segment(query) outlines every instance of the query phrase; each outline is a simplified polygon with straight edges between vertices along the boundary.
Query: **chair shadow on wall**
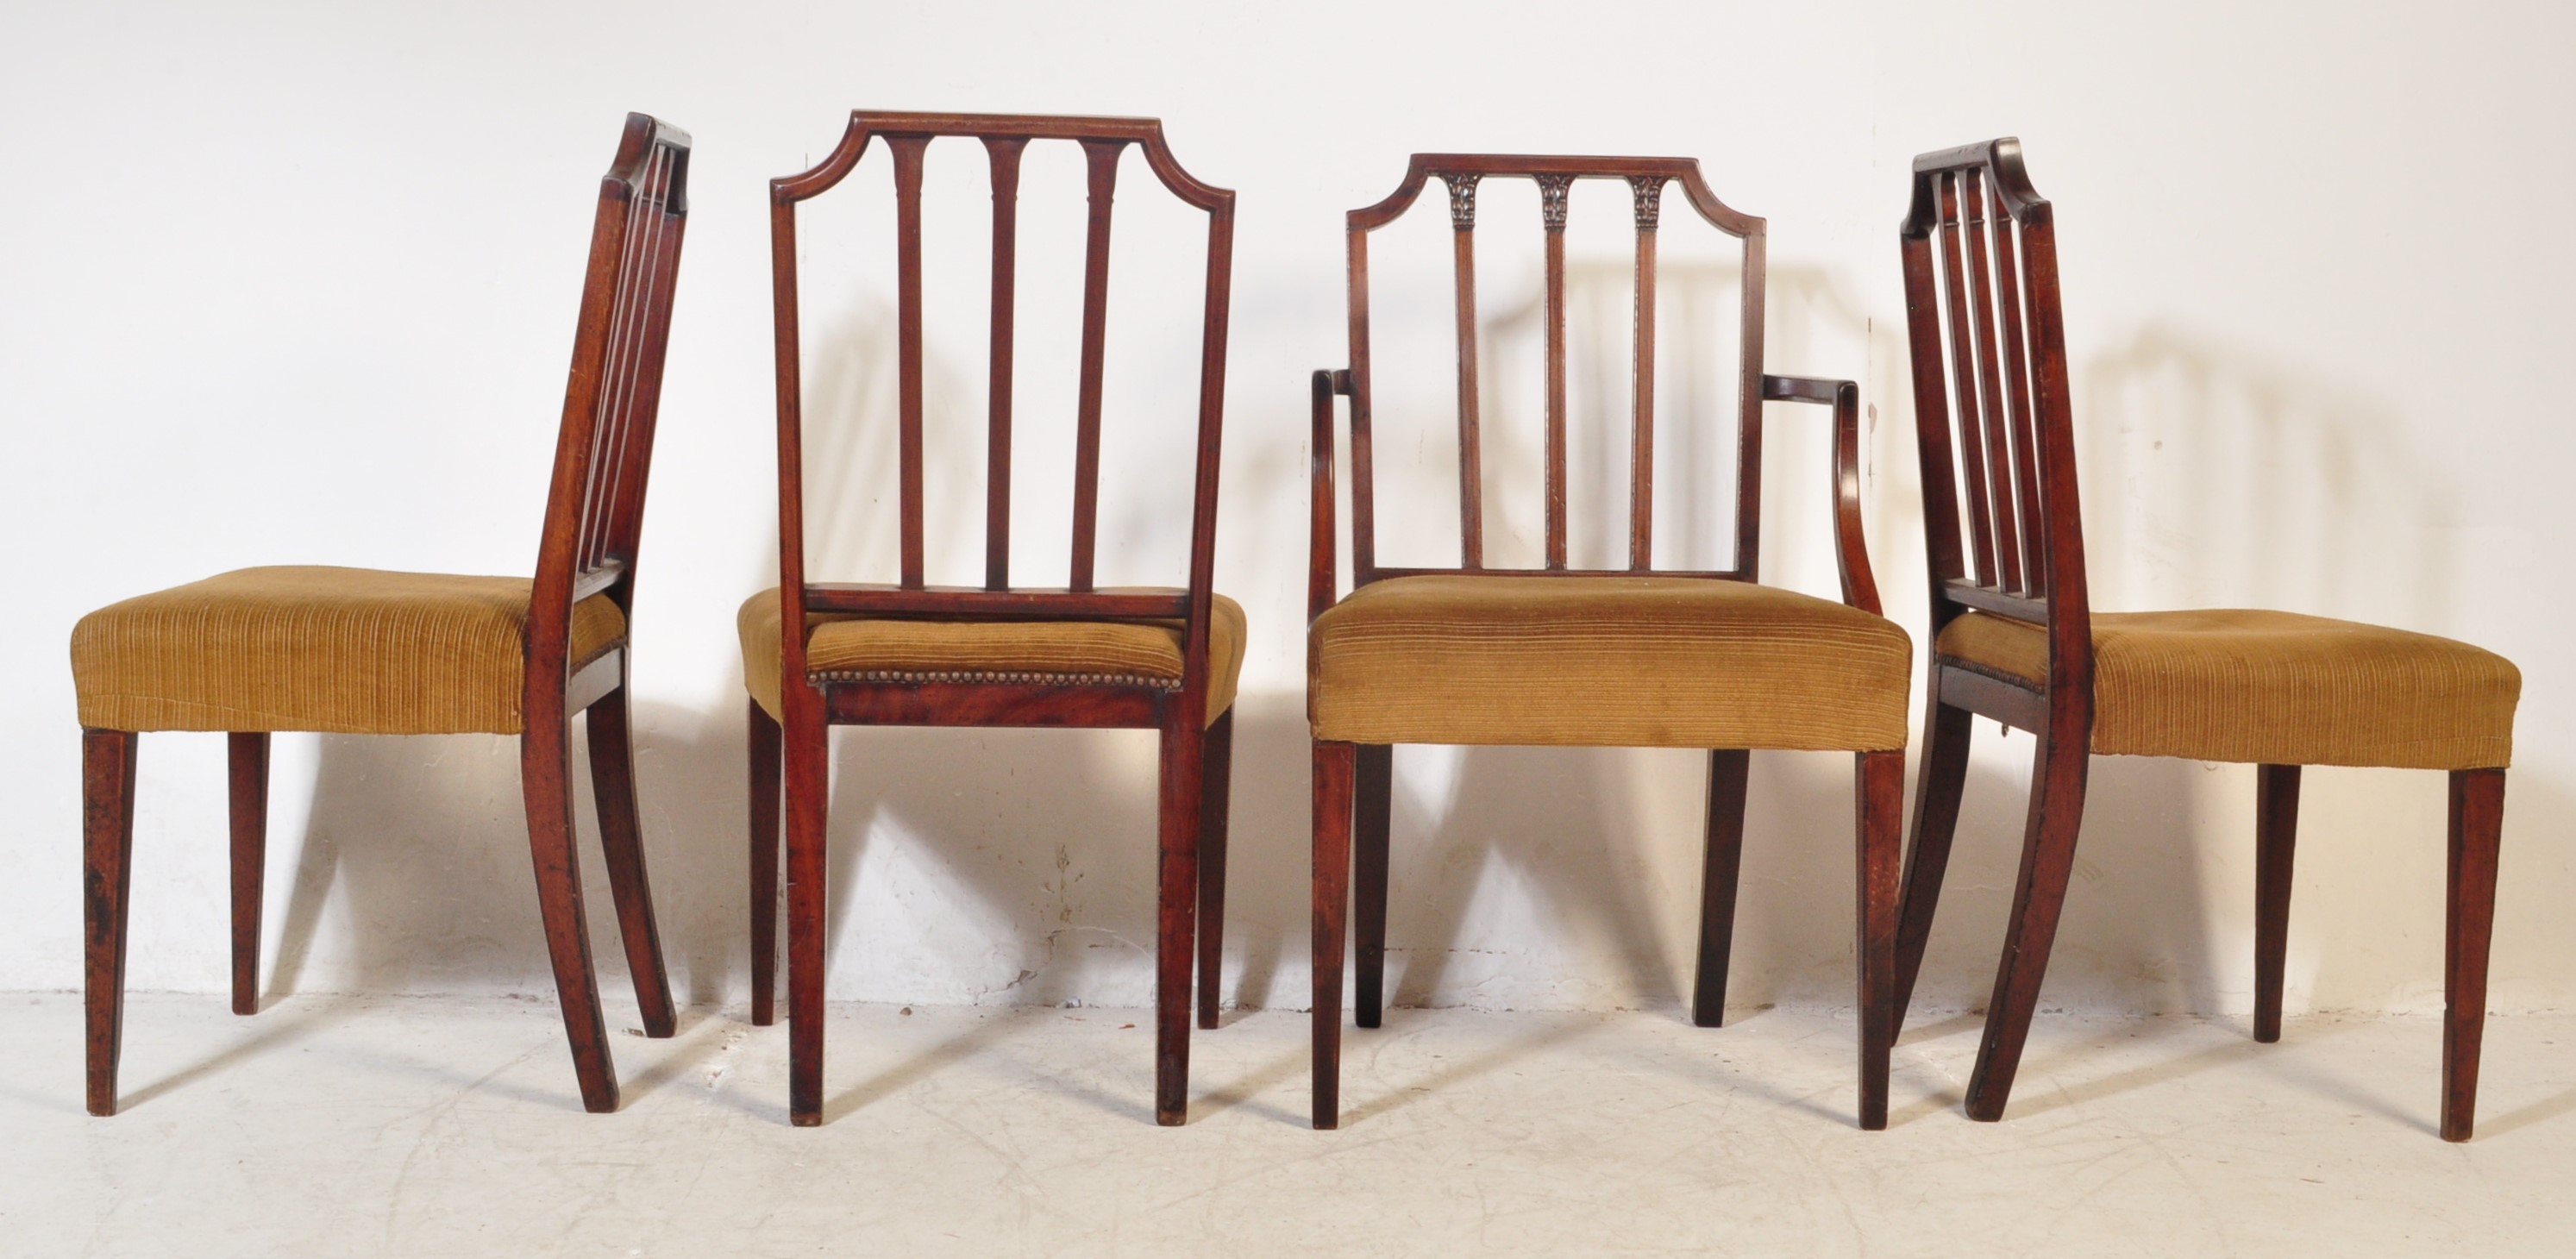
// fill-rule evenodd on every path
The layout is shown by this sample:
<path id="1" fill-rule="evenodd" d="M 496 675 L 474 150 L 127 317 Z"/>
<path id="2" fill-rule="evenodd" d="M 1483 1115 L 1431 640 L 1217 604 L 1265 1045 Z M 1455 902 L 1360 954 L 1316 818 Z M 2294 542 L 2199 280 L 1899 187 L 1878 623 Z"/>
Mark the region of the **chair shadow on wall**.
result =
<path id="1" fill-rule="evenodd" d="M 2188 839 L 2197 824 L 2241 827 L 2251 862 L 2251 777 L 2240 792 L 2210 789 L 2221 767 L 2164 758 L 2096 757 L 2090 767 L 2083 830 L 2042 1007 L 2047 1013 L 2090 1002 L 2187 1014 L 2219 1009 L 2221 962 L 2216 958 L 2203 855 Z M 1898 1044 L 1918 1051 L 1896 1058 L 1897 1084 L 1919 1090 L 1919 1100 L 1892 1113 L 1891 1126 L 1964 1104 L 1967 1063 L 1978 1043 L 2018 874 L 2034 744 L 2032 735 L 1979 720 L 1974 740 L 1985 752 L 1972 759 L 1953 853 L 1909 1020 Z M 2016 1106 L 2016 1115 L 2151 1084 L 2171 1076 L 2237 1062 L 2259 1049 L 2249 1038 L 2242 1044 L 2042 1093 Z M 2070 1047 L 2049 1039 L 2048 1019 L 2035 1024 L 2028 1070 L 2083 1076 L 2086 1062 L 2130 1039 L 2125 1031 Z"/>
<path id="2" fill-rule="evenodd" d="M 837 956 L 859 949 L 917 957 L 916 973 L 951 968 L 968 972 L 966 1003 L 1050 1007 L 1150 1002 L 1156 906 L 1156 793 L 1153 732 L 857 728 L 840 732 L 833 758 L 829 932 Z M 1238 711 L 1227 905 L 1228 968 L 1237 1009 L 1260 1007 L 1274 987 L 1282 940 L 1305 907 L 1304 783 L 1279 752 L 1305 743 L 1303 715 L 1257 699 L 1254 712 Z M 997 1051 L 1011 1079 L 1130 1120 L 1150 1120 L 1148 1031 L 1136 1031 L 1138 1054 L 1113 1061 L 1124 1082 L 1097 1089 L 1044 1062 L 1015 1060 L 1006 1025 L 993 1021 L 847 1085 L 826 1102 L 827 1117 L 847 1113 L 940 1069 Z M 1263 1064 L 1241 1079 L 1197 1078 L 1192 1096 L 1201 1113 L 1241 1105 L 1268 1112 L 1256 1094 L 1303 1067 L 1300 1052 Z M 888 904 L 920 907 L 920 917 L 870 923 L 853 919 L 860 912 L 883 914 Z M 1278 1108 L 1283 1123 L 1303 1119 Z"/>
<path id="3" fill-rule="evenodd" d="M 1706 759 L 1704 753 L 1609 748 L 1471 747 L 1452 749 L 1457 769 L 1443 798 L 1427 799 L 1397 773 L 1390 850 L 1389 1005 L 1397 1009 L 1439 1006 L 1650 1009 L 1687 1023 L 1686 995 L 1696 954 Z M 1717 1039 L 1769 1006 L 1784 988 L 1800 988 L 1809 966 L 1788 977 L 1763 961 L 1821 954 L 1824 969 L 1842 974 L 1842 1000 L 1849 1001 L 1851 838 L 1848 758 L 1756 754 L 1751 761 L 1747 829 L 1726 1028 L 1699 1033 Z M 1345 1123 L 1397 1109 L 1415 1097 L 1502 1069 L 1581 1034 L 1581 1024 L 1540 1019 L 1504 1043 L 1371 1099 L 1363 1088 Z M 1481 989 L 1529 964 L 1531 941 L 1564 941 L 1570 951 L 1614 959 L 1612 971 L 1544 993 L 1516 985 L 1487 997 Z M 1710 1092 L 1740 1091 L 1839 1118 L 1840 1113 L 1711 1059 L 1685 1070 L 1656 1060 L 1689 1087 Z M 1508 880 L 1528 889 L 1536 918 L 1499 943 L 1474 930 L 1469 915 L 1479 892 Z M 1374 1031 L 1346 1033 L 1352 1062 L 1366 1068 Z M 1431 753 L 1433 749 L 1406 749 L 1396 762 Z M 1668 798 L 1639 807 L 1649 792 Z"/>
<path id="4" fill-rule="evenodd" d="M 261 1005 L 279 1023 L 254 1044 L 273 1045 L 336 1021 L 366 998 L 420 991 L 511 989 L 552 1010 L 557 1002 L 536 902 L 514 737 L 462 736 L 320 737 L 311 803 L 289 878 L 270 881 L 267 912 L 279 924 Z M 720 1001 L 742 934 L 740 841 L 741 819 L 741 735 L 732 735 L 731 756 L 702 713 L 639 701 L 634 718 L 641 825 L 665 965 L 681 1005 L 679 1038 L 667 1047 L 642 1038 L 597 839 L 596 813 L 589 794 L 586 732 L 574 731 L 572 776 L 587 923 L 601 1000 L 620 1036 L 621 1078 L 630 1100 L 675 1078 L 718 1048 L 706 1008 Z M 410 1056 L 372 1064 L 467 1088 L 508 1093 L 536 1104 L 578 1107 L 578 1096 L 543 1081 L 528 1089 L 484 1078 L 472 1063 Z M 306 994 L 326 921 L 336 975 L 310 994 L 327 1000 L 269 1011 L 280 999 Z"/>
<path id="5" fill-rule="evenodd" d="M 1405 762 L 1437 753 L 1429 748 L 1398 749 L 1389 848 L 1389 1006 L 1477 1005 L 1493 996 L 1550 1005 L 1548 995 L 1517 987 L 1489 995 L 1489 985 L 1520 982 L 1521 953 L 1531 940 L 1571 939 L 1579 949 L 1607 944 L 1619 966 L 1613 993 L 1575 992 L 1588 1000 L 1604 995 L 1623 1006 L 1664 1006 L 1680 999 L 1657 930 L 1638 821 L 1619 787 L 1614 748 L 1468 747 L 1449 750 L 1457 765 L 1445 800 L 1424 799 Z M 1474 933 L 1469 913 L 1480 889 L 1509 879 L 1531 889 L 1538 920 L 1498 941 Z M 1474 973 L 1458 978 L 1461 960 L 1497 957 L 1495 966 L 1472 963 Z"/>
<path id="6" fill-rule="evenodd" d="M 2096 607 L 2112 611 L 2180 606 L 2256 606 L 2375 620 L 2437 631 L 2454 603 L 2457 565 L 2441 532 L 2457 515 L 2457 489 L 2428 475 L 2400 416 L 2323 375 L 2217 343 L 2170 324 L 2148 323 L 2119 345 L 2091 357 L 2076 388 L 2085 497 L 2088 552 Z M 2191 930 L 2161 935 L 2178 950 L 2169 959 L 2189 983 L 2184 1009 L 2211 1015 L 2223 1007 L 2217 977 L 2237 976 L 2226 997 L 2250 1002 L 2253 793 L 2250 770 L 2165 761 L 2181 770 L 2190 813 L 2228 839 L 2226 867 L 2243 871 L 2245 903 L 2225 916 L 2236 928 L 2220 938 L 2207 904 L 2193 903 Z M 2435 880 L 2425 891 L 2438 904 L 2442 832 L 2438 812 L 2429 832 L 2375 836 L 2375 853 L 2339 836 L 2333 848 L 2306 845 L 2310 879 L 2432 855 Z M 2161 848 L 2199 851 L 2162 818 L 2118 813 L 2104 830 L 2088 806 L 2084 846 L 2105 862 L 2143 859 Z M 2331 986 L 2331 969 L 2353 952 L 2314 935 L 2316 922 L 2350 922 L 2349 917 L 2305 915 L 2293 895 L 2292 954 L 2310 937 L 2308 990 Z M 2382 771 L 2319 781 L 2330 790 L 2440 790 L 2433 776 Z M 2170 915 L 2170 900 L 2119 896 L 2113 902 L 2145 918 Z M 2114 921 L 2113 943 L 2159 939 L 2149 923 Z M 2302 796 L 2302 814 L 2317 818 L 2332 806 L 2312 790 Z M 2096 758 L 2095 773 L 2147 764 L 2132 758 Z M 2178 881 L 2171 893 L 2180 900 L 2192 886 Z"/>

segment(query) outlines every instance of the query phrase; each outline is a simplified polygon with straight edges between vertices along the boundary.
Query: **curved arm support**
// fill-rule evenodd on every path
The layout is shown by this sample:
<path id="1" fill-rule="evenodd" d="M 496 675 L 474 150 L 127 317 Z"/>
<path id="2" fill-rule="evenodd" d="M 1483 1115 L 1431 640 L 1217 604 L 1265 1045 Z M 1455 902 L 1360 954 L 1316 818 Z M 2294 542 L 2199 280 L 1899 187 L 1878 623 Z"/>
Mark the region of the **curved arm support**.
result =
<path id="1" fill-rule="evenodd" d="M 1856 382 L 1766 374 L 1762 379 L 1762 398 L 1767 401 L 1797 401 L 1832 406 L 1834 413 L 1834 460 L 1836 548 L 1845 604 L 1876 614 L 1884 614 L 1866 551 L 1860 504 L 1859 397 Z"/>

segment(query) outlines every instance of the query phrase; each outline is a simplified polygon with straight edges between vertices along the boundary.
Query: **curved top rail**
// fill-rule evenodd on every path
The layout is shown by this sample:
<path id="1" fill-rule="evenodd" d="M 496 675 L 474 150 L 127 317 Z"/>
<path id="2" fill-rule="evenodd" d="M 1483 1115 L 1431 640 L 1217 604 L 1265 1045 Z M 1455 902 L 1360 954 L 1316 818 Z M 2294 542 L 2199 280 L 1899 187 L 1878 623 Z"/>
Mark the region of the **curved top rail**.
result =
<path id="1" fill-rule="evenodd" d="M 1160 119 L 1148 118 L 853 110 L 842 138 L 823 160 L 807 171 L 771 180 L 773 198 L 791 202 L 809 199 L 833 188 L 855 168 L 873 136 L 914 138 L 965 137 L 984 139 L 1057 139 L 1091 143 L 1138 143 L 1158 181 L 1183 202 L 1212 213 L 1232 202 L 1233 192 L 1195 179 L 1180 165 L 1167 144 Z"/>
<path id="2" fill-rule="evenodd" d="M 2045 213 L 2050 203 L 2032 185 L 2025 166 L 2021 145 L 2017 137 L 2000 137 L 1992 140 L 1926 153 L 1915 158 L 1911 168 L 1916 177 L 1908 212 L 1900 231 L 1906 236 L 1922 236 L 1930 231 L 1940 216 L 1933 189 L 1934 181 L 1920 176 L 1980 168 L 1988 174 L 1987 185 L 2009 215 L 2018 218 L 2029 212 Z"/>
<path id="3" fill-rule="evenodd" d="M 1411 156 L 1404 179 L 1396 190 L 1375 204 L 1348 212 L 1349 229 L 1369 232 L 1394 220 L 1410 209 L 1430 177 L 1466 177 L 1659 178 L 1679 183 L 1699 216 L 1723 232 L 1741 238 L 1762 230 L 1763 220 L 1726 206 L 1707 184 L 1697 160 L 1689 158 L 1546 155 L 1416 153 Z"/>

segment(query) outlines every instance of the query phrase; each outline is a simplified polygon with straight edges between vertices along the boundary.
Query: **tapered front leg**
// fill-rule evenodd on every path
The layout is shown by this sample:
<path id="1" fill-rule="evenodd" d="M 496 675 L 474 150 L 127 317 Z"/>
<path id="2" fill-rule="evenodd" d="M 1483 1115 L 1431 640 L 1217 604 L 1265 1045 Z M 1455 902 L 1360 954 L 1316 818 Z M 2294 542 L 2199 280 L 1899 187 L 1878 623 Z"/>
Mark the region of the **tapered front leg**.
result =
<path id="1" fill-rule="evenodd" d="M 1737 900 L 1749 769 L 1749 751 L 1741 749 L 1721 749 L 1710 752 L 1700 930 L 1692 1009 L 1695 1026 L 1712 1028 L 1722 1026 Z"/>
<path id="2" fill-rule="evenodd" d="M 1221 990 L 1230 778 L 1234 712 L 1230 709 L 1207 730 L 1204 742 L 1201 809 L 1198 842 L 1198 916 L 1197 927 L 1198 1026 L 1206 1030 L 1219 1027 Z"/>
<path id="3" fill-rule="evenodd" d="M 1891 1051 L 1898 1032 L 1902 1012 L 1896 1001 L 1896 943 L 1899 915 L 1899 879 L 1901 859 L 1904 753 L 1900 750 L 1860 753 L 1856 758 L 1856 900 L 1859 1037 L 1859 1126 L 1867 1131 L 1886 1128 Z"/>
<path id="4" fill-rule="evenodd" d="M 1161 738 L 1159 878 L 1156 1021 L 1156 1121 L 1165 1126 L 1178 1126 L 1186 1121 L 1192 975 L 1195 952 L 1195 911 L 1198 892 L 1197 848 L 1204 766 L 1204 731 L 1175 723 L 1165 726 Z"/>
<path id="5" fill-rule="evenodd" d="M 228 734 L 232 940 L 232 1011 L 239 1015 L 252 1015 L 258 1010 L 260 941 L 262 920 L 270 745 L 270 735 L 265 732 L 235 732 Z"/>
<path id="6" fill-rule="evenodd" d="M 1350 847 L 1355 750 L 1352 744 L 1317 740 L 1313 745 L 1312 1016 L 1312 1123 L 1316 1129 L 1337 1129 L 1342 974 L 1350 871 Z"/>
<path id="7" fill-rule="evenodd" d="M 623 656 L 619 688 L 591 704 L 586 716 L 591 771 L 607 871 L 619 919 L 621 938 L 637 995 L 643 1029 L 649 1037 L 669 1037 L 676 1032 L 676 1018 L 653 909 L 634 776 L 631 722 Z"/>
<path id="8" fill-rule="evenodd" d="M 753 1024 L 764 1026 L 774 1023 L 778 940 L 778 888 L 780 853 L 781 734 L 779 725 L 755 698 L 747 701 L 749 793 L 749 902 Z"/>
<path id="9" fill-rule="evenodd" d="M 2446 1000 L 2441 1135 L 2446 1141 L 2465 1142 L 2473 1135 L 2486 997 L 2504 791 L 2503 769 L 2454 770 L 2450 775 L 2448 898 L 2446 918 Z"/>
<path id="10" fill-rule="evenodd" d="M 1967 1113 L 1972 1119 L 1991 1122 L 2002 1118 L 2026 1040 L 2064 902 L 2082 813 L 2090 750 L 2080 740 L 2057 741 L 2043 733 L 2036 760 L 2023 859 L 1979 1056 L 1968 1088 Z"/>
<path id="11" fill-rule="evenodd" d="M 528 712 L 522 740 L 522 785 L 540 910 L 570 1048 L 586 1110 L 598 1113 L 615 1111 L 619 1094 L 592 964 L 574 835 L 574 813 L 569 779 L 567 724 L 558 704 Z"/>
<path id="12" fill-rule="evenodd" d="M 820 1125 L 823 1083 L 826 937 L 826 830 L 828 803 L 828 733 L 817 697 L 800 706 L 791 698 L 783 732 L 787 845 L 790 1056 L 790 1118 L 796 1126 Z"/>
<path id="13" fill-rule="evenodd" d="M 89 729 L 83 731 L 84 917 L 86 1056 L 86 1101 L 89 1114 L 104 1117 L 116 1113 L 118 1068 L 121 1049 L 122 998 L 128 930 L 134 784 L 138 739 L 134 732 Z"/>
<path id="14" fill-rule="evenodd" d="M 1382 1026 L 1390 864 L 1392 745 L 1357 745 L 1355 749 L 1352 815 L 1352 945 L 1354 952 L 1354 1022 L 1362 1028 Z"/>
<path id="15" fill-rule="evenodd" d="M 2300 766 L 2267 764 L 2258 767 L 2254 1033 L 2256 1042 L 2271 1043 L 2280 1040 L 2288 926 L 2300 781 Z"/>

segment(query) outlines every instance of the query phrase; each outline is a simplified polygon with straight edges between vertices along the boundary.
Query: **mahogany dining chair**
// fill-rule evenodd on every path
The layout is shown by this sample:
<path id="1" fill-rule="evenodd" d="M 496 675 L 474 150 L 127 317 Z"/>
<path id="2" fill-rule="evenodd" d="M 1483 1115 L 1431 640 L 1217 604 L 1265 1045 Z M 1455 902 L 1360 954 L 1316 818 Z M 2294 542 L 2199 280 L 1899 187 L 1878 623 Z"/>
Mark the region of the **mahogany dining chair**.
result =
<path id="1" fill-rule="evenodd" d="M 116 1111 L 138 734 L 147 731 L 229 732 L 233 1011 L 256 1012 L 270 733 L 280 731 L 368 734 L 494 733 L 520 736 L 522 785 L 544 930 L 583 1102 L 594 1113 L 615 1110 L 619 1095 L 591 959 L 576 851 L 569 740 L 571 718 L 585 714 L 605 862 L 647 1035 L 667 1038 L 676 1024 L 651 905 L 636 801 L 630 727 L 630 632 L 639 535 L 686 204 L 690 136 L 647 115 L 630 114 L 598 197 L 569 380 L 533 580 L 320 567 L 251 567 L 114 604 L 83 617 L 71 638 L 84 764 L 87 1109 L 97 1116 Z"/>
<path id="2" fill-rule="evenodd" d="M 2508 660 L 2464 643 L 2406 631 L 2265 609 L 2097 613 L 2089 606 L 2052 205 L 2031 187 L 2018 140 L 2005 138 L 1922 155 L 1914 161 L 1910 208 L 1900 233 L 1927 542 L 1933 639 L 1923 750 L 1898 947 L 1900 1012 L 1918 976 L 1956 826 L 1975 714 L 2037 735 L 2024 847 L 2007 935 L 1965 1108 L 1978 1121 L 2002 1117 L 2024 1047 L 2069 885 L 2091 754 L 2153 756 L 2256 764 L 2256 1041 L 2279 1039 L 2293 846 L 2302 765 L 2433 769 L 2449 774 L 2449 883 L 2442 1137 L 2466 1141 L 2472 1130 L 2503 796 L 2521 676 Z"/>
<path id="3" fill-rule="evenodd" d="M 781 584 L 746 601 L 739 614 L 750 731 L 750 869 L 755 1023 L 774 1020 L 781 774 L 784 770 L 792 1123 L 818 1125 L 822 1112 L 828 733 L 830 725 L 1154 729 L 1161 735 L 1155 1113 L 1159 1124 L 1180 1125 L 1186 1116 L 1193 948 L 1198 947 L 1200 1022 L 1215 1026 L 1232 711 L 1247 626 L 1240 606 L 1212 590 L 1234 195 L 1196 180 L 1176 162 L 1155 119 L 854 111 L 839 144 L 808 172 L 771 181 Z M 797 207 L 841 184 L 880 143 L 891 159 L 896 204 L 899 580 L 891 585 L 811 581 L 806 566 Z M 1099 587 L 1095 579 L 1112 196 L 1122 156 L 1133 145 L 1164 190 L 1208 216 L 1195 437 L 1183 460 L 1192 485 L 1186 588 Z M 975 138 L 988 156 L 993 197 L 985 579 L 981 588 L 925 584 L 923 522 L 922 181 L 925 151 L 936 138 Z M 1088 204 L 1067 587 L 1035 588 L 1011 583 L 1010 535 L 1018 192 L 1023 153 L 1032 141 L 1076 142 L 1086 158 Z"/>
<path id="4" fill-rule="evenodd" d="M 1859 1124 L 1881 1129 L 1895 1022 L 1894 947 L 1910 640 L 1882 615 L 1861 531 L 1858 387 L 1851 382 L 1773 375 L 1765 371 L 1765 222 L 1720 203 L 1693 159 L 1417 154 L 1391 196 L 1347 215 L 1349 366 L 1312 375 L 1312 508 L 1308 704 L 1313 743 L 1313 1125 L 1337 1127 L 1346 912 L 1356 922 L 1356 1022 L 1378 1027 L 1383 1003 L 1392 745 L 1400 743 L 1711 748 L 1694 1022 L 1713 1027 L 1722 1021 L 1751 748 L 1829 750 L 1856 754 Z M 1436 177 L 1448 189 L 1455 281 L 1460 562 L 1454 567 L 1411 568 L 1378 563 L 1371 374 L 1369 236 L 1406 212 Z M 1698 218 L 1741 244 L 1739 372 L 1728 401 L 1736 429 L 1735 562 L 1723 570 L 1657 568 L 1653 555 L 1657 240 L 1665 189 L 1674 187 Z M 1485 178 L 1535 181 L 1544 243 L 1544 568 L 1493 568 L 1486 557 L 1474 254 L 1477 187 Z M 1626 568 L 1570 567 L 1565 233 L 1570 187 L 1581 179 L 1622 180 L 1632 194 L 1635 274 Z M 1834 523 L 1842 602 L 1759 584 L 1763 407 L 1770 400 L 1828 406 L 1833 418 Z M 1352 589 L 1337 585 L 1334 398 L 1349 399 Z"/>

